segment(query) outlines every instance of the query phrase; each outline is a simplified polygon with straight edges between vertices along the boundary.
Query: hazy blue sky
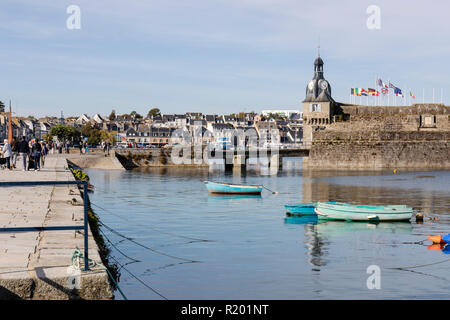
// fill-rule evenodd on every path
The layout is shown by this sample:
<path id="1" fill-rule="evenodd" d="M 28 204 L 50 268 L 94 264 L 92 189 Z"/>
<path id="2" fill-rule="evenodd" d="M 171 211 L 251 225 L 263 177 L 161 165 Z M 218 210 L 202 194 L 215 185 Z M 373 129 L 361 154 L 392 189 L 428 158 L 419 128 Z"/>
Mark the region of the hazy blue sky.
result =
<path id="1" fill-rule="evenodd" d="M 319 36 L 326 78 L 330 81 L 334 98 L 339 101 L 349 101 L 350 87 L 373 87 L 376 75 L 395 84 L 408 94 L 411 87 L 417 99 L 422 101 L 422 88 L 426 89 L 426 100 L 431 101 L 432 87 L 436 88 L 436 102 L 440 101 L 442 87 L 444 91 L 444 102 L 448 103 L 450 36 L 450 1 L 387 1 L 217 0 L 143 1 L 139 0 L 72 0 L 0 0 L 0 37 L 2 41 L 0 52 L 0 100 L 7 102 L 11 99 L 19 115 L 59 115 L 61 109 L 66 116 L 97 112 L 108 115 L 113 108 L 120 114 L 134 110 L 144 114 L 152 107 L 159 107 L 163 113 L 180 113 L 190 111 L 209 113 L 225 113 L 243 111 L 259 111 L 269 108 L 299 108 L 305 93 L 306 84 L 313 76 L 313 62 L 316 57 Z M 66 29 L 67 8 L 71 3 L 81 7 L 81 30 Z M 367 29 L 367 7 L 373 4 L 381 7 L 381 30 Z"/>

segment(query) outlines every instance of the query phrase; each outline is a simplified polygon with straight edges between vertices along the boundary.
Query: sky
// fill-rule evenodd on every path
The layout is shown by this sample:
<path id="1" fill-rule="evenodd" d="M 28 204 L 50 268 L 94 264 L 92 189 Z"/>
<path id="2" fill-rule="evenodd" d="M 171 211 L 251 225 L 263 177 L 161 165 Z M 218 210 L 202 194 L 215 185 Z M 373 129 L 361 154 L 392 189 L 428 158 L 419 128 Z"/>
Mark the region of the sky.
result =
<path id="1" fill-rule="evenodd" d="M 67 116 L 99 113 L 107 116 L 113 108 L 118 113 L 128 113 L 134 110 L 144 115 L 154 106 L 166 114 L 192 112 L 214 113 L 257 112 L 266 109 L 300 109 L 308 81 L 313 77 L 313 65 L 320 42 L 320 54 L 324 61 L 324 76 L 330 82 L 334 100 L 349 103 L 350 87 L 374 88 L 377 75 L 385 82 L 389 80 L 407 95 L 412 91 L 416 102 L 432 102 L 432 90 L 435 89 L 435 102 L 448 102 L 450 93 L 450 65 L 447 58 L 450 53 L 450 2 L 438 0 L 432 2 L 398 0 L 394 1 L 356 0 L 327 1 L 279 0 L 125 0 L 38 0 L 0 0 L 0 73 L 0 100 L 8 104 L 10 99 L 17 116 L 59 116 L 61 111 Z M 76 4 L 80 9 L 80 29 L 67 29 L 67 21 L 71 16 L 66 8 Z M 366 11 L 371 4 L 380 7 L 380 29 L 367 28 L 367 20 L 374 14 Z M 409 99 L 397 98 L 397 102 L 408 103 Z"/>

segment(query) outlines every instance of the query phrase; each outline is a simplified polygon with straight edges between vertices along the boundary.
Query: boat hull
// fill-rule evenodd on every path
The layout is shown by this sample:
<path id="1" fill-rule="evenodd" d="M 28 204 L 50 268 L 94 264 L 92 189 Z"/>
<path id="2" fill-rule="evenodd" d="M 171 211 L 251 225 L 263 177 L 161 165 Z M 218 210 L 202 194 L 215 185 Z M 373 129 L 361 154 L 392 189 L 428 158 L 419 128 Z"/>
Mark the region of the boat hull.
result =
<path id="1" fill-rule="evenodd" d="M 314 210 L 317 204 L 318 203 L 300 203 L 296 204 L 289 204 L 285 205 L 286 211 L 287 209 L 287 213 L 294 215 L 316 215 L 315 211 Z"/>
<path id="2" fill-rule="evenodd" d="M 314 209 L 315 209 L 317 205 L 317 201 L 313 203 L 298 203 L 286 204 L 285 207 L 287 211 L 288 214 L 295 215 L 317 215 L 317 214 Z M 338 203 L 336 202 L 329 202 L 332 203 Z"/>
<path id="3" fill-rule="evenodd" d="M 405 206 L 365 206 L 345 204 L 338 204 L 318 203 L 315 211 L 320 219 L 335 220 L 358 221 L 402 221 L 411 219 L 412 215 L 412 209 Z"/>
<path id="4" fill-rule="evenodd" d="M 205 184 L 208 191 L 213 194 L 229 194 L 252 195 L 260 195 L 262 191 L 262 186 L 244 185 L 226 184 L 211 182 L 206 181 Z"/>

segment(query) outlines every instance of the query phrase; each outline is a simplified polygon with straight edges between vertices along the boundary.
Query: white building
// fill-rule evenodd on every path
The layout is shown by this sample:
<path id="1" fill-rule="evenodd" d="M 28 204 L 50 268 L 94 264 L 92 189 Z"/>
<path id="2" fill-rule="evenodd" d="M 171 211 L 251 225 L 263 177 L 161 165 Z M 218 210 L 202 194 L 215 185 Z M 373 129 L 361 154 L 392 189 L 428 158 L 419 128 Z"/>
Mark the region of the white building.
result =
<path id="1" fill-rule="evenodd" d="M 266 116 L 270 114 L 276 114 L 285 117 L 289 117 L 293 114 L 301 114 L 302 116 L 302 112 L 299 110 L 291 110 L 285 109 L 287 110 L 262 110 L 261 114 L 264 116 Z"/>

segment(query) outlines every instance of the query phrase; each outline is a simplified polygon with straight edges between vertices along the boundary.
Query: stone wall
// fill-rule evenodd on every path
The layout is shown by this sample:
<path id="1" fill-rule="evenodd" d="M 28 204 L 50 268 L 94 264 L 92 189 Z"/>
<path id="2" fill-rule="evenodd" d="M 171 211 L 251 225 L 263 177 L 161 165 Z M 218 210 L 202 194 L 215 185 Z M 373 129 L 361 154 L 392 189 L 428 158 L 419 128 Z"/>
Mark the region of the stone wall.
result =
<path id="1" fill-rule="evenodd" d="M 341 169 L 373 169 L 396 168 L 450 169 L 450 106 L 427 104 L 406 107 L 341 106 L 342 114 L 335 117 L 336 122 L 327 126 L 306 128 L 304 132 L 312 132 L 312 144 L 309 157 L 304 159 L 304 168 Z M 430 116 L 435 122 L 430 126 L 424 125 L 423 119 Z"/>

